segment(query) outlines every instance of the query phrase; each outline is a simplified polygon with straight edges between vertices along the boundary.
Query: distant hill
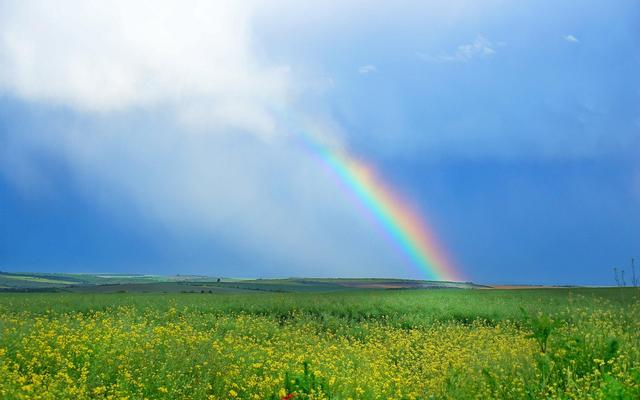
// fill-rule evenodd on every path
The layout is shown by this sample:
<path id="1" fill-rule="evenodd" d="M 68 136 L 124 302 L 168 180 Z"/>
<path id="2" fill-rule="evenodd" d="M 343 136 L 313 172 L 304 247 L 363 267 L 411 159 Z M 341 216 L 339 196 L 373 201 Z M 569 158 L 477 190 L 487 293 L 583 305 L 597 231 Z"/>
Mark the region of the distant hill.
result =
<path id="1" fill-rule="evenodd" d="M 0 291 L 8 292 L 21 291 L 38 291 L 97 292 L 198 292 L 260 291 L 277 292 L 318 292 L 351 290 L 434 289 L 461 288 L 465 289 L 486 288 L 486 286 L 478 285 L 468 282 L 429 281 L 423 280 L 372 278 L 296 278 L 274 279 L 240 279 L 190 275 L 176 275 L 172 276 L 124 274 L 79 274 L 57 273 L 14 273 L 0 272 Z"/>

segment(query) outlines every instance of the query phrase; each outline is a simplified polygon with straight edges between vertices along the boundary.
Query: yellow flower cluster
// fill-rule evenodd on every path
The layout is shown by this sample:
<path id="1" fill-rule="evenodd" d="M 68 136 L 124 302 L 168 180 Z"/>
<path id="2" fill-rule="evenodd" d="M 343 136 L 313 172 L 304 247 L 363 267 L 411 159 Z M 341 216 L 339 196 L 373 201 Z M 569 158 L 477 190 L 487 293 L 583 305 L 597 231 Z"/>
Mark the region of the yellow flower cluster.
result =
<path id="1" fill-rule="evenodd" d="M 549 352 L 543 355 L 522 321 L 435 322 L 427 327 L 401 327 L 378 320 L 357 322 L 345 320 L 343 329 L 333 329 L 308 316 L 294 314 L 285 321 L 274 316 L 241 313 L 209 314 L 188 306 L 163 312 L 151 306 L 144 309 L 122 306 L 88 312 L 40 313 L 0 309 L 0 398 L 27 399 L 280 399 L 289 395 L 285 380 L 302 376 L 305 362 L 317 384 L 312 390 L 295 398 L 327 399 L 528 398 L 532 397 L 565 398 L 606 397 L 608 392 L 640 393 L 640 323 L 636 315 L 620 322 L 621 315 L 606 311 L 571 310 L 571 315 L 578 323 L 564 323 L 550 339 Z"/>

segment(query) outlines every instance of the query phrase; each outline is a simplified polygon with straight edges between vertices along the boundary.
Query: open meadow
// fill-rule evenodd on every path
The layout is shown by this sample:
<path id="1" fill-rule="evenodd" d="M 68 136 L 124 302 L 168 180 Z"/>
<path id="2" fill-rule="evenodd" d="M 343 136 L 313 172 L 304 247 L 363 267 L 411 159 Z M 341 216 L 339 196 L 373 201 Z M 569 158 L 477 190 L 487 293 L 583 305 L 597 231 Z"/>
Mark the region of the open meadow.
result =
<path id="1" fill-rule="evenodd" d="M 195 293 L 0 293 L 0 399 L 344 399 L 593 398 L 640 399 L 640 291 L 634 288 L 596 289 L 555 288 L 518 290 L 472 289 L 394 290 L 357 289 L 327 292 L 204 291 Z"/>

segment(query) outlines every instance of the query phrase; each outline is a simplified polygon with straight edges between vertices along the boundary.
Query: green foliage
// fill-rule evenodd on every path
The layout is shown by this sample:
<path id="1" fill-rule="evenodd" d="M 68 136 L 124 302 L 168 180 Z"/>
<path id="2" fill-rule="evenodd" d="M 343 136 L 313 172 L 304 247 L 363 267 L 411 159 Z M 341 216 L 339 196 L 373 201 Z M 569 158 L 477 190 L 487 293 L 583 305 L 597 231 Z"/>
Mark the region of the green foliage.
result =
<path id="1" fill-rule="evenodd" d="M 619 341 L 615 338 L 610 338 L 607 343 L 604 355 L 604 361 L 607 362 L 615 358 L 618 354 L 620 349 L 620 345 Z"/>
<path id="2" fill-rule="evenodd" d="M 285 324 L 298 319 L 312 319 L 324 322 L 329 329 L 343 330 L 345 322 L 380 321 L 409 329 L 413 327 L 427 327 L 435 322 L 457 322 L 465 324 L 479 319 L 490 325 L 504 320 L 516 321 L 524 320 L 520 308 L 535 309 L 546 315 L 553 315 L 568 307 L 590 309 L 603 300 L 608 302 L 608 308 L 621 309 L 634 303 L 634 288 L 610 289 L 554 289 L 508 290 L 407 290 L 350 291 L 329 293 L 268 293 L 262 292 L 216 293 L 212 296 L 188 293 L 129 293 L 125 294 L 109 293 L 41 293 L 25 294 L 0 293 L 0 308 L 28 311 L 35 314 L 48 313 L 80 312 L 84 313 L 122 306 L 131 307 L 142 311 L 150 307 L 162 311 L 175 307 L 179 309 L 187 306 L 203 313 L 223 315 L 242 313 L 255 315 L 276 316 Z M 576 316 L 567 315 L 565 321 Z"/>
<path id="3" fill-rule="evenodd" d="M 559 325 L 559 322 L 540 312 L 536 315 L 530 316 L 523 307 L 519 307 L 522 313 L 525 321 L 532 332 L 527 337 L 535 339 L 539 346 L 541 353 L 546 353 L 548 341 L 551 334 Z"/>
<path id="4" fill-rule="evenodd" d="M 623 384 L 618 380 L 614 377 L 610 375 L 605 375 L 603 379 L 603 383 L 602 392 L 603 398 L 610 400 L 633 400 L 638 398 Z"/>
<path id="5" fill-rule="evenodd" d="M 286 372 L 284 380 L 284 385 L 286 393 L 285 397 L 305 400 L 307 399 L 324 395 L 324 398 L 330 399 L 332 398 L 325 379 L 317 377 L 315 373 L 310 370 L 308 361 L 303 361 L 303 373 L 292 373 Z M 274 398 L 282 398 L 277 396 L 274 395 Z"/>

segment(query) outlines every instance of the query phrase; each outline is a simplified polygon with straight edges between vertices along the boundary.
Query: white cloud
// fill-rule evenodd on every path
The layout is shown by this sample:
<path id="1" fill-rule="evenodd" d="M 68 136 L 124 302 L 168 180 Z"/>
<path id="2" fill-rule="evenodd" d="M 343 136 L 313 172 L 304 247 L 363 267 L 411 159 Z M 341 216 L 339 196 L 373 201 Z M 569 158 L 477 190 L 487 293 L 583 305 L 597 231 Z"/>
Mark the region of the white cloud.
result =
<path id="1" fill-rule="evenodd" d="M 65 0 L 58 2 L 39 1 L 0 3 L 0 92 L 26 102 L 42 104 L 48 116 L 61 106 L 76 113 L 72 123 L 48 120 L 46 115 L 39 123 L 47 129 L 12 130 L 0 136 L 0 171 L 32 195 L 46 190 L 48 173 L 40 168 L 39 158 L 62 160 L 90 199 L 116 215 L 123 213 L 122 204 L 135 211 L 136 218 L 149 219 L 178 232 L 202 232 L 236 246 L 264 264 L 255 267 L 265 275 L 281 274 L 332 275 L 384 275 L 400 262 L 392 248 L 385 254 L 385 239 L 355 207 L 351 196 L 338 190 L 341 186 L 324 168 L 317 155 L 310 154 L 286 132 L 297 116 L 282 113 L 296 114 L 292 93 L 310 84 L 295 81 L 287 65 L 272 65 L 259 58 L 261 53 L 252 36 L 252 3 L 166 0 L 94 2 Z M 330 132 L 330 121 L 323 123 L 326 142 L 339 142 L 339 136 Z M 326 77 L 309 90 L 325 90 L 334 83 Z M 322 121 L 318 115 L 307 115 L 305 121 Z M 243 275 L 243 271 L 226 269 L 225 274 Z M 36 111 L 29 118 L 40 119 Z"/>
<path id="2" fill-rule="evenodd" d="M 567 41 L 573 43 L 577 43 L 580 41 L 574 35 L 571 34 L 563 36 L 563 38 Z"/>
<path id="3" fill-rule="evenodd" d="M 191 119 L 211 114 L 216 124 L 249 130 L 261 134 L 272 134 L 273 124 L 264 110 L 268 107 L 286 101 L 289 80 L 286 66 L 268 65 L 259 61 L 252 50 L 251 22 L 252 10 L 248 3 L 222 0 L 214 2 L 195 0 L 188 3 L 174 0 L 156 0 L 95 2 L 62 0 L 54 3 L 46 1 L 12 2 L 4 4 L 0 19 L 0 90 L 27 100 L 58 103 L 81 111 L 108 112 L 170 103 Z"/>
<path id="4" fill-rule="evenodd" d="M 473 42 L 467 44 L 459 45 L 454 52 L 448 53 L 441 53 L 435 56 L 416 51 L 416 55 L 421 59 L 426 61 L 446 63 L 447 62 L 460 62 L 464 63 L 468 62 L 474 58 L 491 56 L 496 53 L 497 44 L 493 43 L 481 35 L 478 35 Z"/>
<path id="5" fill-rule="evenodd" d="M 358 69 L 358 73 L 362 74 L 366 74 L 374 72 L 377 72 L 377 70 L 376 66 L 371 64 L 367 64 L 367 65 L 360 66 Z"/>

